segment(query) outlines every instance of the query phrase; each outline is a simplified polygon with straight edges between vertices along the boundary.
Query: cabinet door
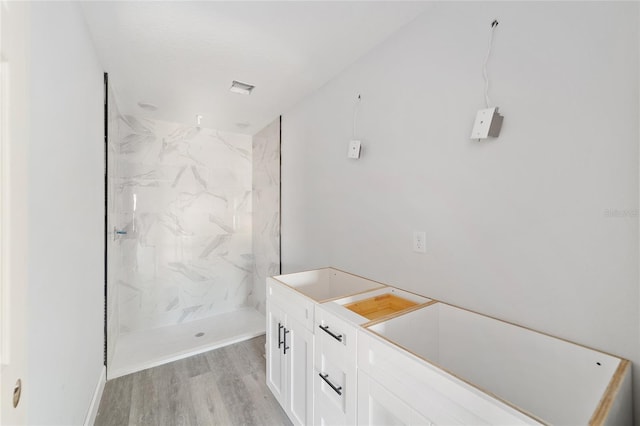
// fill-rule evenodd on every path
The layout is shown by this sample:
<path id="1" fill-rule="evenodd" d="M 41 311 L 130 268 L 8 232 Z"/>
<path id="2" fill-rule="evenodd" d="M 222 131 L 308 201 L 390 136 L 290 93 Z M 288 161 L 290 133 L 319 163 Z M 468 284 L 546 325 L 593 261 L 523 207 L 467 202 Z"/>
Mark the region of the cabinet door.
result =
<path id="1" fill-rule="evenodd" d="M 267 350 L 267 385 L 281 406 L 285 407 L 286 395 L 286 360 L 283 354 L 284 344 L 285 320 L 285 315 L 281 308 L 277 305 L 272 303 L 267 303 L 267 328 L 266 332 Z"/>
<path id="2" fill-rule="evenodd" d="M 434 424 L 431 421 L 414 410 L 406 404 L 395 395 L 364 373 L 358 372 L 358 407 L 357 416 L 359 425 L 374 426 L 393 426 L 416 425 L 425 425 L 430 426 Z"/>
<path id="3" fill-rule="evenodd" d="M 287 410 L 290 418 L 294 424 L 303 425 L 309 425 L 313 424 L 313 391 L 312 387 L 313 377 L 313 334 L 298 322 L 288 318 L 286 338 L 286 344 L 287 348 L 285 358 L 287 362 L 289 391 Z"/>

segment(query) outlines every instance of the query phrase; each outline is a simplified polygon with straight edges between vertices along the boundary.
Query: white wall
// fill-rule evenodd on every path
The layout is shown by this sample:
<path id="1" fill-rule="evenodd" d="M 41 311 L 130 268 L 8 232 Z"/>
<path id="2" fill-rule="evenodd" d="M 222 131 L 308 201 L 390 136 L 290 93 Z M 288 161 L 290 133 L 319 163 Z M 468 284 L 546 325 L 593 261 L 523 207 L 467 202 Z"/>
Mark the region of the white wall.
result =
<path id="1" fill-rule="evenodd" d="M 82 425 L 102 370 L 103 344 L 103 287 L 104 253 L 103 245 L 104 185 L 103 97 L 102 70 L 98 63 L 83 19 L 77 4 L 36 2 L 32 4 L 31 99 L 31 142 L 29 150 L 29 224 L 28 247 L 29 284 L 28 295 L 29 324 L 28 343 L 29 383 L 24 384 L 29 396 L 28 424 Z"/>
<path id="2" fill-rule="evenodd" d="M 433 3 L 430 9 L 311 96 L 283 115 L 282 223 L 283 273 L 331 265 L 629 358 L 640 365 L 638 267 L 638 5 L 634 3 L 453 3 Z M 490 65 L 491 98 L 506 117 L 499 139 L 480 142 L 468 139 L 475 113 L 484 106 L 482 69 L 492 19 L 499 18 Z M 357 126 L 365 152 L 358 162 L 346 158 L 356 94 L 363 95 Z M 427 231 L 427 254 L 411 252 L 412 230 Z M 640 395 L 640 370 L 635 368 L 636 395 Z"/>

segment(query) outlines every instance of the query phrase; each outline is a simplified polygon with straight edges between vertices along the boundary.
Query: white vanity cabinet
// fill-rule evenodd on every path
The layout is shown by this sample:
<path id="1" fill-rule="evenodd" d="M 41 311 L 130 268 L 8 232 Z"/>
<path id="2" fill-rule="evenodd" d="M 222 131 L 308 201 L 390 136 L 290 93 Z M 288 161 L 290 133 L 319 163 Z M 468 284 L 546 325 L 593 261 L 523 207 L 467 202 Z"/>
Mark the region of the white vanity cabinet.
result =
<path id="1" fill-rule="evenodd" d="M 627 360 L 415 294 L 330 268 L 267 278 L 267 384 L 295 425 L 536 425 L 545 424 L 628 425 L 632 424 L 631 365 Z"/>
<path id="2" fill-rule="evenodd" d="M 301 296 L 277 283 L 268 283 L 266 347 L 267 365 L 267 384 L 270 389 L 293 423 L 297 425 L 310 425 L 313 421 L 313 395 L 312 391 L 313 375 L 313 334 L 309 327 L 313 325 L 313 303 Z"/>

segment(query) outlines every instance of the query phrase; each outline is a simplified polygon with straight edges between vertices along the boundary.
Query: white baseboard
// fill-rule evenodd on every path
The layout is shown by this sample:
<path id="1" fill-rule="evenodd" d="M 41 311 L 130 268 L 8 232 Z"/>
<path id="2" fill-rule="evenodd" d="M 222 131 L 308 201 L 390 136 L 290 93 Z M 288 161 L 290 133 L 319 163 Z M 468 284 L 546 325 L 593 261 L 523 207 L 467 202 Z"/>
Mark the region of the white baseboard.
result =
<path id="1" fill-rule="evenodd" d="M 93 426 L 95 422 L 104 388 L 106 383 L 106 367 L 103 366 L 98 382 L 96 386 L 90 406 L 86 417 L 84 422 L 84 426 Z"/>

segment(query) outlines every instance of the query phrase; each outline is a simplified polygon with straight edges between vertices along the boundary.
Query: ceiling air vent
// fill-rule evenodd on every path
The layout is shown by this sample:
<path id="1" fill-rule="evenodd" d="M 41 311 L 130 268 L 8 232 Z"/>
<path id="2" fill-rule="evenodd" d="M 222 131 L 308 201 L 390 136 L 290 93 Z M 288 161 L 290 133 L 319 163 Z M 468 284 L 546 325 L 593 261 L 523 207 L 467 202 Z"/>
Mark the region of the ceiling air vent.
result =
<path id="1" fill-rule="evenodd" d="M 237 81 L 234 80 L 230 88 L 230 91 L 236 93 L 248 95 L 251 94 L 251 93 L 255 86 L 245 83 Z"/>

